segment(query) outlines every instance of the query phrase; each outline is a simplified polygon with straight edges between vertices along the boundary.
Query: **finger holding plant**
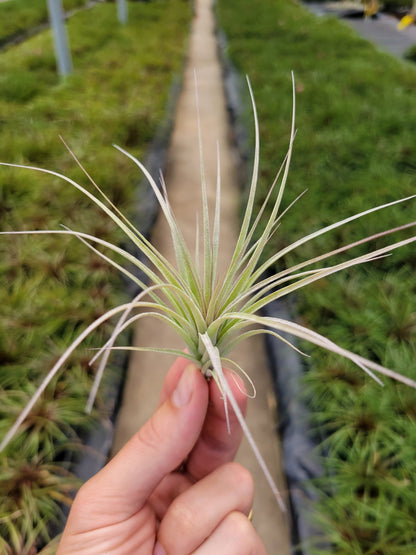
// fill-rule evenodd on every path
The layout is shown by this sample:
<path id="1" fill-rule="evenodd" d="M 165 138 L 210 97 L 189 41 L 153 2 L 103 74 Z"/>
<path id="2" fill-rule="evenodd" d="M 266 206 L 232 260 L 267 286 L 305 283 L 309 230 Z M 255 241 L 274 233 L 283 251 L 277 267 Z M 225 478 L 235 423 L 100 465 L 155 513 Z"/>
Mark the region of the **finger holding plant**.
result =
<path id="1" fill-rule="evenodd" d="M 74 236 L 140 287 L 141 291 L 131 302 L 113 308 L 89 325 L 64 352 L 45 378 L 0 445 L 0 451 L 6 447 L 49 383 L 64 365 L 71 354 L 93 330 L 114 317 L 119 317 L 110 338 L 94 356 L 93 361 L 100 361 L 87 407 L 90 411 L 111 350 L 150 350 L 186 357 L 199 368 L 206 378 L 214 380 L 223 396 L 226 415 L 230 405 L 248 440 L 282 509 L 284 504 L 251 434 L 223 372 L 224 365 L 244 374 L 244 370 L 233 361 L 231 352 L 244 339 L 260 333 L 272 334 L 285 341 L 280 334 L 290 334 L 349 359 L 381 383 L 377 374 L 396 379 L 416 389 L 416 382 L 339 346 L 329 339 L 294 322 L 258 315 L 259 310 L 270 302 L 288 295 L 305 286 L 347 268 L 383 257 L 398 248 L 416 241 L 413 236 L 341 262 L 331 264 L 332 257 L 353 247 L 413 226 L 416 222 L 406 223 L 400 227 L 382 232 L 268 275 L 278 261 L 302 245 L 369 214 L 412 199 L 408 197 L 369 209 L 310 233 L 263 260 L 264 251 L 272 236 L 277 232 L 283 217 L 291 217 L 280 209 L 288 177 L 295 134 L 295 95 L 293 91 L 293 114 L 288 152 L 264 202 L 256 215 L 254 210 L 259 166 L 259 130 L 253 94 L 249 83 L 254 115 L 255 147 L 252 177 L 245 211 L 233 254 L 224 276 L 218 272 L 218 259 L 220 246 L 221 186 L 219 163 L 214 214 L 210 214 L 202 161 L 201 167 L 202 217 L 202 249 L 192 253 L 185 241 L 169 202 L 166 187 L 162 178 L 160 188 L 140 161 L 120 147 L 115 147 L 140 168 L 148 180 L 169 226 L 175 257 L 175 265 L 166 259 L 120 212 L 93 181 L 98 193 L 93 193 L 69 178 L 50 170 L 25 165 L 28 170 L 41 172 L 61 178 L 86 196 L 110 218 L 145 257 L 146 263 L 118 246 L 91 235 L 66 228 L 52 231 L 12 232 L 37 234 L 48 233 Z M 177 349 L 146 347 L 114 347 L 119 334 L 138 320 L 151 317 L 165 322 L 175 330 L 181 342 Z M 147 283 L 128 269 L 127 265 L 135 267 L 145 275 Z M 112 259 L 111 253 L 125 260 L 126 267 Z M 25 166 L 3 163 L 2 165 L 21 168 Z M 262 231 L 256 235 L 262 220 Z"/>

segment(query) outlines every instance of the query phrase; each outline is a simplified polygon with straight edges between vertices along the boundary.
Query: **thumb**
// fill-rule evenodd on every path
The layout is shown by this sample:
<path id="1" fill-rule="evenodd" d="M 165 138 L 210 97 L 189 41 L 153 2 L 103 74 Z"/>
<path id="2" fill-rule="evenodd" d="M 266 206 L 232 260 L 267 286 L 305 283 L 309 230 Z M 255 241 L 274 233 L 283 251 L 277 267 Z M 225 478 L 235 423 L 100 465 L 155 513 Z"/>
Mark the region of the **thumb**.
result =
<path id="1" fill-rule="evenodd" d="M 192 449 L 200 434 L 205 417 L 208 403 L 208 386 L 200 371 L 192 364 L 185 368 L 172 394 L 112 460 L 95 476 L 81 488 L 83 500 L 76 505 L 84 507 L 82 511 L 90 519 L 92 513 L 101 520 L 105 513 L 113 518 L 127 518 L 142 508 L 152 492 L 162 479 L 180 465 Z"/>

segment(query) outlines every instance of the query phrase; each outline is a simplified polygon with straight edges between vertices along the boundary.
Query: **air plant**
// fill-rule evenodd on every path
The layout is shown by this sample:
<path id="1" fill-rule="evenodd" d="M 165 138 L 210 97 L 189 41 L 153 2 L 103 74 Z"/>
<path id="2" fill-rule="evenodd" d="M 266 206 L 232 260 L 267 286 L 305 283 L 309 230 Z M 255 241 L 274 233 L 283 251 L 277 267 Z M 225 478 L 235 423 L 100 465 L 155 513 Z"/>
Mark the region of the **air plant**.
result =
<path id="1" fill-rule="evenodd" d="M 197 365 L 207 379 L 214 379 L 223 395 L 226 413 L 231 405 L 280 505 L 284 510 L 284 504 L 234 398 L 223 372 L 223 365 L 245 372 L 229 358 L 229 353 L 243 340 L 260 333 L 271 334 L 286 342 L 281 333 L 300 338 L 349 359 L 381 384 L 378 374 L 393 378 L 415 388 L 416 382 L 339 346 L 329 339 L 294 322 L 258 315 L 258 311 L 270 302 L 283 297 L 309 284 L 347 268 L 383 257 L 395 249 L 415 241 L 416 237 L 411 237 L 342 262 L 326 263 L 330 258 L 355 246 L 408 227 L 414 223 L 380 233 L 281 270 L 271 275 L 265 275 L 286 255 L 302 245 L 333 230 L 366 215 L 406 201 L 414 197 L 402 199 L 369 209 L 306 235 L 263 261 L 264 250 L 288 209 L 281 211 L 281 204 L 287 180 L 295 135 L 295 91 L 293 75 L 293 112 L 288 152 L 258 213 L 254 212 L 259 163 L 259 129 L 253 93 L 248 83 L 254 113 L 255 149 L 252 175 L 245 212 L 232 257 L 224 275 L 218 275 L 218 256 L 220 247 L 221 187 L 219 154 L 214 215 L 210 214 L 201 151 L 202 249 L 198 248 L 198 230 L 195 254 L 186 243 L 171 208 L 162 175 L 158 185 L 140 161 L 120 147 L 115 147 L 138 166 L 148 180 L 169 226 L 177 265 L 167 260 L 124 216 L 85 172 L 97 190 L 94 194 L 64 175 L 42 168 L 9 164 L 3 165 L 39 171 L 62 179 L 83 193 L 111 219 L 146 257 L 147 262 L 135 257 L 126 250 L 94 236 L 66 228 L 54 231 L 12 232 L 37 234 L 52 233 L 74 236 L 139 286 L 141 291 L 132 301 L 113 308 L 98 318 L 79 335 L 62 355 L 41 383 L 32 398 L 2 441 L 0 451 L 6 447 L 49 383 L 63 366 L 71 354 L 90 333 L 112 317 L 120 316 L 110 338 L 95 355 L 92 362 L 101 359 L 86 408 L 91 410 L 109 355 L 113 349 L 150 350 L 185 357 Z M 156 318 L 166 323 L 176 331 L 187 350 L 149 347 L 114 347 L 115 341 L 121 332 L 138 320 L 149 317 Z M 101 247 L 125 260 L 125 267 L 101 251 Z M 131 264 L 146 276 L 147 282 L 128 270 Z M 260 221 L 266 224 L 257 238 Z"/>
<path id="2" fill-rule="evenodd" d="M 73 493 L 80 485 L 80 481 L 72 476 L 62 465 L 51 463 L 47 455 L 43 452 L 39 452 L 33 460 L 24 462 L 4 457 L 0 477 L 0 493 L 2 501 L 0 519 L 0 552 L 5 554 L 12 553 L 27 555 L 38 552 L 37 547 L 40 538 L 47 543 L 51 540 L 46 523 L 58 522 L 64 518 L 63 507 L 71 505 Z"/>

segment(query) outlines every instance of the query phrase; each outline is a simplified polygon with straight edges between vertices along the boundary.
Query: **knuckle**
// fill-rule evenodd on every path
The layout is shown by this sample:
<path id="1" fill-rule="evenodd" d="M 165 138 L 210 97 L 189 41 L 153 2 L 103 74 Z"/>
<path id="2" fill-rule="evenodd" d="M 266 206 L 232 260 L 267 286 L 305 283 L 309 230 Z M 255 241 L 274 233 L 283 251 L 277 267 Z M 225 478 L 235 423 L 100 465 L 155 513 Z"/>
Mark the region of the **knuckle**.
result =
<path id="1" fill-rule="evenodd" d="M 93 477 L 82 485 L 77 492 L 75 497 L 71 506 L 71 513 L 75 514 L 82 515 L 86 512 L 96 510 L 98 504 L 97 501 L 97 490 L 96 490 L 94 477 Z M 100 491 L 101 498 L 104 492 Z"/>
<path id="2" fill-rule="evenodd" d="M 90 504 L 90 503 L 95 497 L 94 491 L 95 491 L 94 485 L 93 483 L 93 479 L 88 480 L 88 481 L 81 485 L 76 494 L 75 498 L 73 502 L 73 507 L 74 505 L 78 506 L 78 505 L 82 506 L 86 504 Z"/>
<path id="3" fill-rule="evenodd" d="M 187 537 L 194 532 L 196 524 L 196 515 L 192 508 L 185 503 L 183 503 L 179 498 L 174 501 L 169 509 L 170 517 L 178 536 Z"/>
<path id="4" fill-rule="evenodd" d="M 236 462 L 232 462 L 224 464 L 224 472 L 226 472 L 226 476 L 230 486 L 235 488 L 239 493 L 242 500 L 251 506 L 254 494 L 254 481 L 252 476 L 248 469 Z"/>
<path id="5" fill-rule="evenodd" d="M 233 548 L 236 554 L 240 555 L 244 554 L 251 555 L 266 555 L 264 545 L 246 516 L 239 512 L 236 511 L 231 513 L 226 517 L 225 521 L 228 536 L 233 539 Z"/>

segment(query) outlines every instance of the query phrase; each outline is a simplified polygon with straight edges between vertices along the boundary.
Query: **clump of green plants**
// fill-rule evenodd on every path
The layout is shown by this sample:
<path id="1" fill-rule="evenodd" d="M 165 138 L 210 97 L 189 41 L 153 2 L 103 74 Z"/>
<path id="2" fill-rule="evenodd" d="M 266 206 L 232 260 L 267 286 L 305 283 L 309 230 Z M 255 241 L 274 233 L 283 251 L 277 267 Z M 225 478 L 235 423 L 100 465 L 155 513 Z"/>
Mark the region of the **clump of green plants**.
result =
<path id="1" fill-rule="evenodd" d="M 46 518 L 50 526 L 63 518 L 62 506 L 70 504 L 74 490 L 80 483 L 61 465 L 51 463 L 47 458 L 45 462 L 42 452 L 27 462 L 22 458 L 15 460 L 8 459 L 2 466 L 0 486 L 0 492 L 4 500 L 3 502 L 1 523 L 3 532 L 0 541 L 0 547 L 3 553 L 14 553 L 25 554 L 33 553 L 34 546 L 39 543 L 40 537 L 46 544 L 51 539 L 47 528 L 44 523 Z"/>
<path id="2" fill-rule="evenodd" d="M 48 16 L 47 3 L 42 0 L 31 0 L 31 3 L 24 0 L 14 0 L 0 3 L 0 45 L 5 43 L 20 34 L 30 31 L 32 28 L 48 21 Z M 86 0 L 63 0 L 62 4 L 65 13 L 75 8 L 86 6 Z"/>
<path id="3" fill-rule="evenodd" d="M 191 9 L 183 0 L 156 0 L 151 3 L 135 3 L 129 6 L 129 24 L 118 26 L 115 4 L 101 3 L 70 18 L 67 24 L 76 67 L 74 74 L 62 82 L 57 78 L 51 35 L 45 32 L 3 52 L 0 61 L 0 104 L 1 108 L 0 149 L 2 160 L 64 169 L 71 178 L 82 179 L 81 172 L 59 139 L 61 134 L 81 157 L 86 167 L 97 166 L 96 177 L 107 194 L 129 215 L 133 213 L 138 193 L 145 190 L 128 162 L 111 156 L 111 141 L 115 140 L 139 156 L 145 156 L 161 124 L 166 121 L 166 109 L 172 85 L 181 69 Z M 129 298 L 117 271 L 97 255 L 69 237 L 44 235 L 36 238 L 24 237 L 0 242 L 0 437 L 4 436 L 33 393 L 47 370 L 52 367 L 80 330 L 114 306 Z M 77 481 L 67 475 L 71 462 L 84 452 L 80 440 L 102 419 L 108 419 L 113 408 L 105 400 L 109 385 L 120 373 L 120 363 L 111 363 L 92 414 L 85 414 L 85 403 L 94 379 L 94 373 L 88 365 L 92 348 L 101 343 L 113 328 L 106 326 L 72 355 L 60 380 L 53 380 L 40 398 L 19 434 L 0 457 L 0 492 L 8 487 L 10 468 L 25 469 L 39 463 L 53 470 L 57 494 L 50 494 L 55 486 L 47 488 L 49 503 L 45 502 L 42 492 L 46 485 L 42 481 L 24 490 L 26 503 L 36 507 L 32 512 L 21 508 L 22 496 L 7 498 L 0 493 L 0 553 L 27 553 L 41 548 L 50 534 L 51 514 L 61 517 L 60 504 L 69 502 L 71 495 L 59 496 L 60 487 L 76 489 Z M 0 178 L 0 230 L 58 229 L 61 224 L 78 225 L 85 231 L 117 244 L 125 240 L 120 232 L 73 189 L 61 187 L 59 179 L 46 180 L 35 174 L 4 169 Z"/>
<path id="4" fill-rule="evenodd" d="M 338 217 L 361 211 L 376 201 L 382 203 L 415 194 L 414 131 L 412 125 L 416 110 L 409 93 L 416 85 L 416 72 L 411 66 L 380 52 L 335 18 L 313 16 L 296 1 L 235 2 L 231 0 L 217 3 L 218 20 L 227 37 L 227 54 L 240 72 L 249 74 L 255 93 L 261 128 L 262 156 L 258 191 L 260 207 L 275 172 L 271 162 L 288 137 L 284 114 L 289 113 L 288 74 L 293 69 L 296 75 L 298 129 L 287 190 L 288 203 L 308 188 L 306 195 L 294 205 L 265 251 L 265 257 L 283 248 L 308 232 L 326 225 Z M 323 522 L 322 531 L 333 544 L 335 552 L 369 553 L 371 543 L 377 533 L 383 539 L 373 547 L 384 553 L 413 553 L 416 548 L 416 534 L 411 526 L 403 536 L 403 523 L 414 520 L 416 461 L 407 446 L 413 444 L 416 422 L 414 411 L 415 393 L 408 388 L 391 383 L 382 389 L 354 369 L 352 365 L 320 350 L 301 343 L 300 348 L 312 356 L 303 360 L 305 368 L 304 397 L 311 408 L 312 426 L 319 438 L 326 433 L 326 439 L 319 449 L 326 476 L 318 485 L 323 499 L 311 510 Z M 416 379 L 414 311 L 416 258 L 414 247 L 404 247 L 389 256 L 313 283 L 292 297 L 300 323 L 305 323 L 346 348 Z M 344 244 L 357 243 L 352 252 L 364 253 L 360 238 L 416 220 L 414 201 L 366 217 L 302 246 L 275 265 L 278 271 L 319 254 L 322 249 L 338 249 Z M 362 496 L 363 468 L 370 480 L 376 475 L 379 487 Z M 380 424 L 364 427 L 358 417 L 367 404 L 372 408 L 372 419 Z M 375 461 L 384 468 L 384 474 L 375 473 Z M 242 123 L 248 127 L 250 115 L 242 114 Z M 385 240 L 381 234 L 374 242 L 380 248 Z M 396 446 L 394 458 L 389 455 L 388 445 Z M 365 447 L 353 446 L 366 437 Z M 398 233 L 404 239 L 410 228 Z M 349 412 L 356 422 L 346 422 Z M 255 22 L 251 16 L 253 8 L 256 12 Z"/>

